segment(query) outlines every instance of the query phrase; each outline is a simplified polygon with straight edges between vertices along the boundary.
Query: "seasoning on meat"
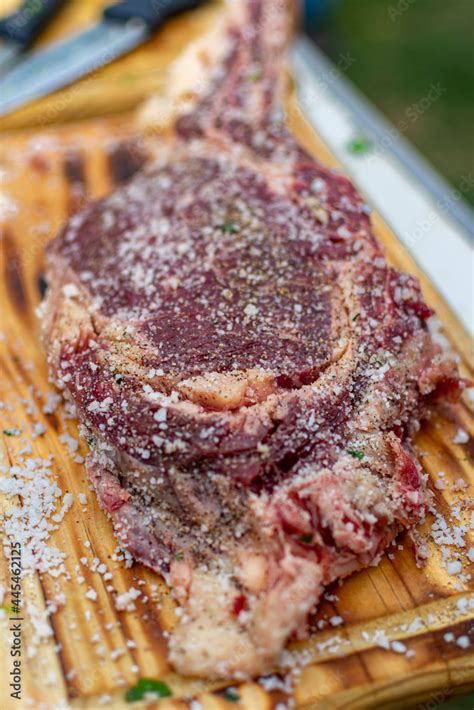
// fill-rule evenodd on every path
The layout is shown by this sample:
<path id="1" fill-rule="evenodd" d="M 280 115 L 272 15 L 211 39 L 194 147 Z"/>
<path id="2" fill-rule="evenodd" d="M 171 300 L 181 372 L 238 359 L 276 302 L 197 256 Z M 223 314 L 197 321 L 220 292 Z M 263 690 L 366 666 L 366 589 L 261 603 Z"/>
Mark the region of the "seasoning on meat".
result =
<path id="1" fill-rule="evenodd" d="M 428 500 L 424 476 L 409 443 L 429 400 L 460 388 L 454 363 L 443 360 L 424 323 L 429 314 L 415 279 L 389 267 L 373 234 L 367 207 L 348 179 L 318 163 L 300 147 L 283 126 L 280 105 L 280 63 L 290 24 L 286 4 L 261 0 L 241 2 L 228 30 L 226 60 L 214 71 L 210 89 L 190 111 L 180 115 L 159 159 L 121 188 L 73 217 L 48 249 L 48 277 L 44 329 L 50 370 L 67 397 L 74 401 L 91 450 L 86 465 L 102 506 L 110 514 L 118 539 L 133 557 L 163 574 L 181 606 L 178 625 L 170 641 L 170 659 L 178 671 L 200 676 L 250 676 L 268 671 L 291 634 L 304 635 L 306 618 L 327 584 L 377 560 L 402 527 L 411 527 L 424 517 Z"/>

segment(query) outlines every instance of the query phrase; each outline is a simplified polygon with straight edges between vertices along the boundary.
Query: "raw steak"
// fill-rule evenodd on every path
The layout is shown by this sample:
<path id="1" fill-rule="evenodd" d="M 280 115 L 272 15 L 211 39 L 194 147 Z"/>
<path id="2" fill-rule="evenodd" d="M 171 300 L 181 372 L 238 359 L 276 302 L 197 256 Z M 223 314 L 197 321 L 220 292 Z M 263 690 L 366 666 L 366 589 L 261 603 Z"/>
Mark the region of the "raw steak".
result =
<path id="1" fill-rule="evenodd" d="M 178 671 L 201 676 L 250 676 L 270 670 L 291 634 L 304 635 L 307 614 L 318 602 L 324 585 L 376 560 L 398 531 L 424 518 L 428 497 L 422 472 L 409 443 L 430 397 L 459 388 L 454 364 L 441 359 L 424 322 L 431 312 L 422 299 L 416 280 L 389 267 L 371 230 L 369 211 L 348 179 L 314 161 L 287 132 L 280 119 L 280 59 L 290 24 L 285 5 L 254 0 L 238 4 L 225 37 L 226 56 L 212 76 L 211 85 L 192 110 L 178 116 L 174 133 L 153 165 L 119 190 L 73 217 L 48 249 L 48 294 L 45 307 L 44 334 L 51 373 L 77 408 L 91 451 L 86 465 L 103 508 L 110 514 L 119 540 L 135 558 L 163 574 L 183 608 L 170 644 L 170 659 Z"/>

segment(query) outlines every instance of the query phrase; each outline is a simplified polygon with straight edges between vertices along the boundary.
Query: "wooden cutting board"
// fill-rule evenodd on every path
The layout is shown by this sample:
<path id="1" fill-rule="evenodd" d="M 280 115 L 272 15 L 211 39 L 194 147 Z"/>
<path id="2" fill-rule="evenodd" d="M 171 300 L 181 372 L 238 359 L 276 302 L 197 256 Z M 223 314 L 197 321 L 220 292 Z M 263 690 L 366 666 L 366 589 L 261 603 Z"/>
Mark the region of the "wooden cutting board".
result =
<path id="1" fill-rule="evenodd" d="M 0 225 L 2 229 L 0 300 L 1 423 L 3 431 L 22 430 L 18 435 L 3 434 L 3 464 L 18 463 L 27 439 L 33 449 L 29 457 L 54 455 L 52 469 L 63 492 L 72 492 L 73 504 L 49 542 L 66 553 L 65 566 L 70 579 L 36 575 L 23 583 L 24 604 L 30 611 L 23 623 L 23 701 L 12 700 L 6 679 L 11 668 L 8 593 L 3 601 L 6 611 L 0 621 L 0 708 L 51 708 L 69 705 L 82 708 L 129 707 L 123 695 L 142 677 L 166 680 L 174 695 L 151 706 L 163 710 L 193 707 L 189 698 L 197 698 L 205 710 L 239 707 L 248 710 L 269 710 L 289 698 L 279 676 L 266 684 L 246 683 L 235 687 L 240 702 L 232 703 L 221 694 L 228 683 L 208 683 L 174 675 L 166 660 L 166 635 L 175 622 L 173 602 L 159 577 L 139 565 L 128 567 L 118 558 L 111 526 L 88 487 L 83 466 L 73 459 L 87 452 L 83 442 L 75 453 L 64 439 L 64 433 L 78 439 L 76 422 L 65 417 L 61 405 L 48 415 L 41 410 L 53 386 L 48 384 L 35 313 L 42 289 L 42 253 L 45 245 L 67 218 L 91 198 L 105 194 L 132 174 L 146 159 L 154 139 L 138 135 L 132 115 L 125 112 L 162 81 L 165 66 L 197 31 L 197 24 L 180 17 L 153 40 L 154 51 L 168 46 L 168 54 L 157 59 L 148 45 L 95 76 L 95 87 L 86 82 L 4 119 L 0 141 Z M 404 708 L 423 702 L 433 703 L 474 688 L 474 651 L 458 640 L 470 635 L 474 644 L 474 588 L 467 575 L 474 571 L 465 552 L 474 544 L 466 531 L 466 549 L 448 548 L 451 556 L 459 552 L 465 579 L 441 566 L 441 548 L 431 540 L 432 516 L 420 530 L 429 547 L 429 558 L 422 570 L 416 566 L 412 543 L 405 535 L 378 566 L 353 575 L 340 586 L 334 584 L 313 621 L 310 639 L 290 645 L 292 650 L 304 654 L 307 664 L 294 682 L 293 692 L 297 708 Z M 451 527 L 464 523 L 469 528 L 474 422 L 465 400 L 457 405 L 446 405 L 420 430 L 416 444 L 432 483 L 444 479 L 435 489 L 437 508 Z M 458 321 L 386 225 L 375 215 L 374 225 L 392 264 L 419 276 L 427 302 L 435 308 L 443 324 L 445 336 L 459 354 L 462 373 L 472 377 L 472 343 Z M 288 114 L 292 129 L 316 157 L 333 166 L 336 161 L 306 123 L 294 100 L 290 100 Z M 74 4 L 50 32 L 59 34 L 76 26 L 100 4 L 87 1 Z M 132 611 L 118 611 L 114 599 L 133 586 L 142 592 Z M 39 625 L 42 610 L 63 593 L 65 602 Z M 0 588 L 10 588 L 9 564 L 0 557 Z M 135 92 L 120 105 L 119 97 L 124 95 L 123 73 L 128 73 Z M 197 16 L 202 27 L 219 8 L 212 6 Z M 459 428 L 470 434 L 466 443 L 452 443 Z M 101 116 L 77 123 L 66 123 L 74 115 Z M 113 576 L 110 581 L 94 568 L 103 563 Z M 0 508 L 21 504 L 21 500 L 0 499 Z M 44 426 L 44 433 L 33 438 L 32 433 L 38 422 Z M 146 66 L 149 79 L 136 88 Z M 387 649 L 386 639 L 402 643 Z"/>

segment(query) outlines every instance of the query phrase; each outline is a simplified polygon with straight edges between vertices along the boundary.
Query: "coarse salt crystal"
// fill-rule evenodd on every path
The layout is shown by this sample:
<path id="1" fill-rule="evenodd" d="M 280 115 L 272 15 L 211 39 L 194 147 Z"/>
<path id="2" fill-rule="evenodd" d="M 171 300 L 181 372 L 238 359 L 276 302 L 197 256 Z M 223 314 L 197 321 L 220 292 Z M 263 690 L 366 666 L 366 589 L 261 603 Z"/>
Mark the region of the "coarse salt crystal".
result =
<path id="1" fill-rule="evenodd" d="M 392 641 L 390 645 L 391 649 L 396 652 L 399 653 L 405 653 L 407 650 L 407 648 L 404 643 L 403 643 L 399 641 Z"/>
<path id="2" fill-rule="evenodd" d="M 63 285 L 62 291 L 64 296 L 69 297 L 75 297 L 79 295 L 79 291 L 76 285 L 71 283 L 70 283 Z"/>
<path id="3" fill-rule="evenodd" d="M 253 304 L 249 304 L 245 307 L 244 312 L 246 316 L 251 317 L 255 316 L 258 312 L 258 308 Z"/>
<path id="4" fill-rule="evenodd" d="M 167 417 L 167 410 L 164 408 L 160 408 L 155 412 L 153 416 L 156 422 L 162 422 L 166 421 Z"/>
<path id="5" fill-rule="evenodd" d="M 46 431 L 46 429 L 44 425 L 40 422 L 39 422 L 34 425 L 33 431 L 31 435 L 32 438 L 35 439 L 38 437 L 43 435 Z"/>
<path id="6" fill-rule="evenodd" d="M 26 460 L 23 464 L 10 467 L 0 466 L 0 492 L 11 498 L 21 494 L 22 500 L 22 507 L 13 506 L 7 510 L 0 522 L 5 538 L 17 540 L 22 544 L 23 571 L 38 571 L 56 577 L 65 573 L 64 563 L 65 553 L 47 544 L 48 537 L 55 528 L 53 523 L 61 521 L 73 501 L 69 493 L 64 496 L 61 509 L 57 512 L 57 506 L 62 497 L 62 493 L 53 476 L 50 459 L 35 458 Z"/>
<path id="7" fill-rule="evenodd" d="M 141 595 L 140 591 L 132 587 L 126 592 L 118 595 L 115 600 L 115 606 L 117 610 L 122 610 L 133 611 L 136 607 L 134 601 Z"/>
<path id="8" fill-rule="evenodd" d="M 456 433 L 453 439 L 453 443 L 457 444 L 461 444 L 466 443 L 469 441 L 469 436 L 466 431 L 462 430 L 464 429 L 459 428 Z"/>
<path id="9" fill-rule="evenodd" d="M 459 574 L 462 570 L 462 565 L 460 561 L 456 560 L 452 560 L 447 563 L 447 570 L 448 574 L 453 575 Z"/>

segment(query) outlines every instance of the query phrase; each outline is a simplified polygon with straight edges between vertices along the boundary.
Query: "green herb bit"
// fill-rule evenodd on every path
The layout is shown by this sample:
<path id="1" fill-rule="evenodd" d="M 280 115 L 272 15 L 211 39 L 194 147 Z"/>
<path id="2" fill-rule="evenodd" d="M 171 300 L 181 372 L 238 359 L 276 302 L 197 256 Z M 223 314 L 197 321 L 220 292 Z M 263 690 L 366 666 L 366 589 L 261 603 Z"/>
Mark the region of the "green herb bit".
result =
<path id="1" fill-rule="evenodd" d="M 184 556 L 184 554 L 180 552 L 175 554 L 175 560 L 179 561 L 183 560 Z"/>
<path id="2" fill-rule="evenodd" d="M 261 71 L 258 70 L 253 72 L 249 75 L 249 81 L 253 82 L 254 83 L 258 82 L 262 78 L 262 74 Z"/>
<path id="3" fill-rule="evenodd" d="M 221 225 L 220 226 L 220 230 L 224 233 L 235 233 L 238 231 L 236 225 L 233 225 L 235 224 L 228 222 L 230 223 L 225 223 Z"/>
<path id="4" fill-rule="evenodd" d="M 359 155 L 363 155 L 369 152 L 372 146 L 372 144 L 370 140 L 364 137 L 355 138 L 348 142 L 346 147 L 348 151 L 353 154 Z"/>
<path id="5" fill-rule="evenodd" d="M 347 453 L 353 457 L 359 460 L 362 460 L 364 457 L 364 452 L 359 450 L 347 450 Z"/>
<path id="6" fill-rule="evenodd" d="M 299 537 L 299 541 L 307 544 L 312 543 L 313 539 L 313 535 L 311 534 L 306 534 Z"/>
<path id="7" fill-rule="evenodd" d="M 145 678 L 141 678 L 136 684 L 136 685 L 128 689 L 125 695 L 125 700 L 128 702 L 132 702 L 142 700 L 148 695 L 153 695 L 160 698 L 171 697 L 172 693 L 167 684 L 159 680 Z"/>
<path id="8" fill-rule="evenodd" d="M 240 702 L 240 697 L 234 688 L 227 688 L 223 694 L 224 699 L 228 701 L 233 703 L 237 703 Z"/>
<path id="9" fill-rule="evenodd" d="M 10 437 L 19 436 L 21 433 L 22 432 L 18 429 L 14 428 L 10 428 L 8 429 L 4 429 L 3 432 L 4 435 Z"/>
<path id="10" fill-rule="evenodd" d="M 360 313 L 357 313 L 352 319 L 353 322 L 357 321 L 359 319 L 360 315 Z"/>

